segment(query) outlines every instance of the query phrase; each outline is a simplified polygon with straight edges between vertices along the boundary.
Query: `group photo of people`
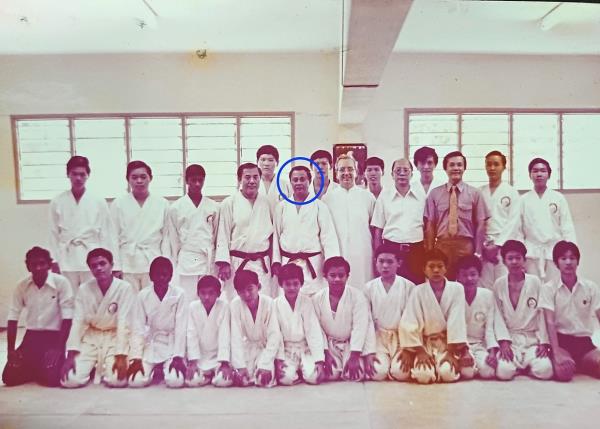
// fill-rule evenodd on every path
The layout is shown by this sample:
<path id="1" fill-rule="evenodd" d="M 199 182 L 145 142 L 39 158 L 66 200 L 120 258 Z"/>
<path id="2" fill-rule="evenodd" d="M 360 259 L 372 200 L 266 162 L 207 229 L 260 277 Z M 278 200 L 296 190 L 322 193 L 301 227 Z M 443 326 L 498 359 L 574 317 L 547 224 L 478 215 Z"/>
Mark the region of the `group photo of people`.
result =
<path id="1" fill-rule="evenodd" d="M 7 387 L 32 382 L 51 387 L 78 388 L 91 384 L 137 388 L 164 383 L 168 387 L 292 386 L 299 383 L 316 384 L 338 381 L 448 383 L 476 378 L 508 381 L 520 376 L 567 382 L 578 372 L 600 379 L 600 345 L 592 338 L 600 328 L 600 287 L 577 273 L 581 255 L 569 206 L 564 196 L 548 186 L 554 167 L 543 157 L 533 157 L 527 166 L 532 188 L 521 195 L 504 176 L 509 155 L 493 149 L 484 158 L 489 183 L 477 188 L 462 180 L 470 161 L 458 150 L 439 158 L 435 149 L 425 146 L 416 150 L 412 159 L 367 158 L 362 167 L 350 153 L 334 157 L 328 150 L 315 150 L 308 165 L 294 164 L 281 175 L 278 149 L 266 144 L 256 151 L 256 163 L 242 163 L 237 170 L 238 191 L 218 202 L 202 194 L 207 172 L 200 163 L 185 168 L 186 194 L 172 202 L 152 192 L 152 166 L 141 160 L 130 161 L 122 173 L 130 191 L 109 203 L 85 188 L 95 166 L 84 156 L 72 156 L 65 167 L 71 187 L 55 197 L 49 204 L 49 246 L 33 243 L 24 258 L 29 275 L 16 285 L 9 306 L 7 329 L 7 362 L 1 377 Z M 17 344 L 19 320 L 26 328 L 21 344 Z M 382 185 L 386 174 L 391 176 L 393 185 Z"/>

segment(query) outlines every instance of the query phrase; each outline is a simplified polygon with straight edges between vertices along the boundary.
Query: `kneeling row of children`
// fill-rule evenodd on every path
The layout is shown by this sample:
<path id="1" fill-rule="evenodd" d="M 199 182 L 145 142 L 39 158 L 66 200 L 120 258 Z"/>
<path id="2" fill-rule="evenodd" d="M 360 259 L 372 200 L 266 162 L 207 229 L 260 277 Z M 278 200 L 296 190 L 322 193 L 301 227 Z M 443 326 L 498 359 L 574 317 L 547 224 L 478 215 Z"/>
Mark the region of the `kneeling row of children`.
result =
<path id="1" fill-rule="evenodd" d="M 600 353 L 590 338 L 600 318 L 600 291 L 595 284 L 575 276 L 580 254 L 574 243 L 560 242 L 555 249 L 554 260 L 563 275 L 559 283 L 542 285 L 537 277 L 524 273 L 526 247 L 518 241 L 509 241 L 500 249 L 509 274 L 497 280 L 492 291 L 477 286 L 482 265 L 476 255 L 463 258 L 458 265 L 458 283 L 445 279 L 447 256 L 437 249 L 426 253 L 423 263 L 426 282 L 417 286 L 396 274 L 400 262 L 394 248 L 384 244 L 376 252 L 376 266 L 381 276 L 367 283 L 364 293 L 346 284 L 351 267 L 341 256 L 325 260 L 324 273 L 328 286 L 310 297 L 302 293 L 303 270 L 292 263 L 282 267 L 278 279 L 284 293 L 274 299 L 261 294 L 257 274 L 244 269 L 236 273 L 234 285 L 238 295 L 230 304 L 220 297 L 221 283 L 210 274 L 198 280 L 198 299 L 187 306 L 183 291 L 169 284 L 174 270 L 168 258 L 155 258 L 149 271 L 153 284 L 137 294 L 129 284 L 112 276 L 112 254 L 103 248 L 90 251 L 87 261 L 94 278 L 81 286 L 73 309 L 68 283 L 62 284 L 62 277 L 49 272 L 50 256 L 38 251 L 28 254 L 26 262 L 32 277 L 18 286 L 9 317 L 8 343 L 9 355 L 2 379 L 9 386 L 36 379 L 44 384 L 79 388 L 94 380 L 113 387 L 143 387 L 163 378 L 169 387 L 214 385 L 218 387 L 292 385 L 302 381 L 311 384 L 337 380 L 412 380 L 420 383 L 449 382 L 476 377 L 509 380 L 522 371 L 540 379 L 570 380 L 577 369 L 600 377 Z M 15 351 L 16 321 L 23 305 L 35 314 L 53 293 L 43 315 L 28 317 L 28 328 L 22 345 Z M 52 322 L 52 337 L 32 340 L 39 332 L 40 317 Z"/>

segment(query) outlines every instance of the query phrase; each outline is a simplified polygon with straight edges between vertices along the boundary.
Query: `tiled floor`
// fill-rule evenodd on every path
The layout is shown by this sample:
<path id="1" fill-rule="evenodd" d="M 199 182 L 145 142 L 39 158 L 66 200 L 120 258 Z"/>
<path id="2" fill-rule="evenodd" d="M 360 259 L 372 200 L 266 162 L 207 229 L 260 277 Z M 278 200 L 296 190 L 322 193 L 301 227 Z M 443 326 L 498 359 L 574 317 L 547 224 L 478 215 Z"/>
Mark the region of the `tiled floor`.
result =
<path id="1" fill-rule="evenodd" d="M 315 387 L 302 385 L 269 389 L 211 388 L 169 390 L 159 385 L 140 390 L 126 389 L 121 390 L 92 386 L 77 390 L 51 389 L 33 385 L 10 388 L 0 386 L 0 428 L 69 428 L 84 429 L 128 427 L 132 429 L 221 428 L 254 429 L 280 428 L 284 429 L 309 428 L 418 428 L 422 427 L 540 429 L 571 427 L 575 429 L 600 427 L 600 381 L 579 375 L 572 383 L 543 382 L 521 377 L 509 383 L 475 381 L 444 385 L 421 386 L 398 383 L 336 383 Z M 0 333 L 0 364 L 5 365 L 5 333 Z"/>

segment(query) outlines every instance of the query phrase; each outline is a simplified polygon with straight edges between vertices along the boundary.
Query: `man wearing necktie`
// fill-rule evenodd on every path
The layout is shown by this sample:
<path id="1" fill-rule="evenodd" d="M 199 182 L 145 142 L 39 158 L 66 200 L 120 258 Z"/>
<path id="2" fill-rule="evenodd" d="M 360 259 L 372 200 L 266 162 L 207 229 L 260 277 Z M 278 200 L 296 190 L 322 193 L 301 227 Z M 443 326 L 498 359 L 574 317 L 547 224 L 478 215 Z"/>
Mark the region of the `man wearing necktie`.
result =
<path id="1" fill-rule="evenodd" d="M 456 277 L 455 265 L 456 261 L 463 256 L 475 253 L 480 255 L 485 235 L 486 220 L 490 215 L 481 193 L 478 189 L 463 182 L 462 178 L 467 165 L 465 156 L 459 150 L 446 155 L 443 160 L 443 166 L 448 176 L 448 183 L 434 188 L 427 197 L 424 214 L 425 226 L 425 246 L 427 250 L 435 248 L 442 250 L 448 257 L 449 262 L 448 267 L 447 278 L 454 281 Z"/>

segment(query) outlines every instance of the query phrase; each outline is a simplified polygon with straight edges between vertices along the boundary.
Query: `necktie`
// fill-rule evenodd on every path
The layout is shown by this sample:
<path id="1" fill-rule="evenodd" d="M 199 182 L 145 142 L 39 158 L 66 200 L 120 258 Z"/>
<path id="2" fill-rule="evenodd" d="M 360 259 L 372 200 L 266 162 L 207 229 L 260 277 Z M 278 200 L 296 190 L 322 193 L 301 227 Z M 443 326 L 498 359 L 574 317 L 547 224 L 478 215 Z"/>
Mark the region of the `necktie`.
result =
<path id="1" fill-rule="evenodd" d="M 451 189 L 449 204 L 449 213 L 448 217 L 449 221 L 448 228 L 448 234 L 452 237 L 456 235 L 458 231 L 458 199 L 456 186 L 452 186 Z"/>

